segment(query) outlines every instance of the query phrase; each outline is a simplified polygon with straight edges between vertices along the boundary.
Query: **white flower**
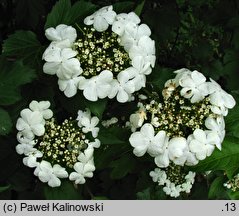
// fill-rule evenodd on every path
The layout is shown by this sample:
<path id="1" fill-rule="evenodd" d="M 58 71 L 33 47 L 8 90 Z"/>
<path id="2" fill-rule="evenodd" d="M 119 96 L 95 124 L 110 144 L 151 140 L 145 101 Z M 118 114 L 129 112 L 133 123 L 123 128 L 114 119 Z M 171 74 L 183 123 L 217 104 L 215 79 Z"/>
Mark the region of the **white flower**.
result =
<path id="1" fill-rule="evenodd" d="M 61 185 L 61 182 L 59 178 L 67 178 L 68 176 L 68 174 L 66 170 L 58 164 L 55 164 L 52 168 L 52 166 L 49 162 L 42 160 L 44 161 L 41 161 L 37 168 L 37 171 L 33 173 L 36 174 L 42 182 L 46 183 L 47 182 L 50 187 L 57 187 Z"/>
<path id="2" fill-rule="evenodd" d="M 137 44 L 138 45 L 133 45 L 129 51 L 129 55 L 131 59 L 135 58 L 137 56 L 141 56 L 144 58 L 145 62 L 149 62 L 152 67 L 154 67 L 156 58 L 155 53 L 155 42 L 151 38 L 147 36 L 144 36 L 140 38 Z"/>
<path id="3" fill-rule="evenodd" d="M 182 88 L 180 92 L 182 96 L 186 98 L 190 98 L 190 100 L 193 104 L 194 103 L 198 102 L 204 99 L 207 94 L 208 96 L 209 91 L 208 90 L 208 84 L 206 81 L 206 77 L 202 74 L 199 72 L 195 70 L 194 72 L 184 74 L 179 80 L 179 84 Z"/>
<path id="4" fill-rule="evenodd" d="M 53 112 L 49 109 L 50 105 L 50 102 L 48 101 L 42 101 L 38 102 L 34 100 L 30 103 L 29 108 L 33 111 L 38 111 L 42 113 L 44 119 L 49 119 L 53 116 Z"/>
<path id="5" fill-rule="evenodd" d="M 32 145 L 25 143 L 21 143 L 23 144 L 18 144 L 16 147 L 16 151 L 18 154 L 22 154 L 26 155 L 35 150 Z"/>
<path id="6" fill-rule="evenodd" d="M 137 128 L 141 127 L 143 125 L 144 121 L 145 120 L 147 119 L 146 110 L 142 103 L 138 103 L 139 110 L 135 113 L 130 115 L 130 123 L 131 131 L 134 132 L 135 132 Z"/>
<path id="7" fill-rule="evenodd" d="M 30 155 L 29 154 L 29 153 L 34 151 L 35 150 L 34 146 L 36 143 L 36 141 L 32 139 L 29 139 L 23 136 L 22 132 L 18 132 L 17 135 L 17 139 L 20 143 L 16 146 L 16 150 L 18 154 Z"/>
<path id="8" fill-rule="evenodd" d="M 93 148 L 89 148 L 79 155 L 78 159 L 80 162 L 75 163 L 74 168 L 76 172 L 72 172 L 69 177 L 70 180 L 75 181 L 75 184 L 84 184 L 85 182 L 85 177 L 89 178 L 93 177 L 93 172 L 95 169 L 94 163 L 93 160 L 93 152 L 94 152 Z"/>
<path id="9" fill-rule="evenodd" d="M 16 126 L 17 130 L 21 131 L 24 135 L 26 138 L 31 139 L 35 136 L 33 135 L 41 136 L 43 135 L 45 131 L 44 124 L 44 120 L 42 115 L 41 112 L 37 111 L 32 111 L 29 109 L 25 109 L 20 112 L 21 118 L 18 118 Z"/>
<path id="10" fill-rule="evenodd" d="M 85 18 L 84 20 L 84 24 L 88 25 L 92 25 L 93 23 L 93 26 L 97 31 L 102 32 L 108 29 L 109 25 L 110 23 L 110 25 L 114 22 L 116 15 L 117 14 L 113 11 L 113 7 L 111 6 L 107 6 L 100 9 L 91 15 Z"/>
<path id="11" fill-rule="evenodd" d="M 128 68 L 133 71 L 132 72 L 130 72 L 134 74 L 134 78 L 132 80 L 134 83 L 135 87 L 135 91 L 137 91 L 141 89 L 143 87 L 145 87 L 146 80 L 146 76 L 144 75 L 148 75 L 152 72 L 152 68 L 150 66 L 150 62 L 145 62 L 145 59 L 141 56 L 135 56 L 132 61 L 132 65 L 133 67 Z"/>
<path id="12" fill-rule="evenodd" d="M 138 25 L 134 23 L 128 23 L 125 27 L 125 31 L 121 38 L 121 43 L 124 47 L 126 51 L 129 51 L 132 46 L 137 44 L 140 38 L 144 36 L 149 36 L 151 35 L 151 31 L 149 27 L 145 24 Z"/>
<path id="13" fill-rule="evenodd" d="M 160 131 L 155 135 L 154 136 L 155 132 L 153 126 L 150 124 L 146 123 L 141 127 L 140 132 L 135 132 L 132 134 L 131 135 L 129 139 L 130 143 L 134 148 L 133 152 L 137 157 L 141 157 L 142 156 L 147 152 L 153 157 L 163 152 L 163 147 L 167 141 L 168 138 L 167 137 L 165 131 Z"/>
<path id="14" fill-rule="evenodd" d="M 168 167 L 170 162 L 168 152 L 168 143 L 166 144 L 165 145 L 163 149 L 163 152 L 155 157 L 154 161 L 157 166 L 161 168 L 163 168 Z"/>
<path id="15" fill-rule="evenodd" d="M 82 119 L 86 118 L 90 119 L 91 117 L 91 113 L 89 109 L 87 107 L 86 111 L 79 110 L 78 113 L 78 115 L 76 119 L 78 122 L 78 126 L 80 127 L 84 126 L 81 124 Z"/>
<path id="16" fill-rule="evenodd" d="M 77 56 L 77 51 L 75 51 L 70 48 L 64 48 L 62 49 L 58 47 L 50 45 L 45 51 L 43 54 L 43 58 L 46 62 L 43 67 L 43 72 L 52 75 L 56 74 L 60 79 L 71 79 L 72 77 L 80 75 L 82 72 L 82 68 L 80 67 L 80 63 L 78 59 L 73 57 Z"/>
<path id="17" fill-rule="evenodd" d="M 111 83 L 113 79 L 113 75 L 111 71 L 105 70 L 104 70 L 97 76 L 93 77 L 88 80 L 83 81 L 80 83 L 79 84 L 79 89 L 83 90 L 83 94 L 85 97 L 87 99 L 91 101 L 97 101 L 99 97 L 101 99 L 102 99 L 108 96 L 108 95 L 111 91 Z"/>
<path id="18" fill-rule="evenodd" d="M 75 181 L 75 184 L 84 184 L 86 180 L 85 181 L 85 177 L 89 178 L 93 177 L 93 172 L 95 169 L 95 168 L 94 164 L 90 163 L 82 164 L 84 163 L 77 162 L 76 164 L 75 162 L 74 168 L 76 172 L 72 172 L 69 177 L 70 180 Z"/>
<path id="19" fill-rule="evenodd" d="M 112 119 L 102 121 L 101 123 L 103 126 L 107 128 L 114 124 L 116 124 L 118 122 L 118 118 L 114 117 L 110 118 Z"/>
<path id="20" fill-rule="evenodd" d="M 56 28 L 51 27 L 51 28 L 46 29 L 45 34 L 48 39 L 48 40 L 55 41 L 69 40 L 70 43 L 72 43 L 76 40 L 77 34 L 75 28 L 71 27 L 73 26 L 68 26 L 63 24 L 61 24 L 56 27 Z"/>
<path id="21" fill-rule="evenodd" d="M 80 110 L 78 112 L 78 116 L 76 120 L 78 120 L 78 126 L 81 127 L 82 127 L 82 131 L 85 133 L 91 132 L 94 138 L 98 136 L 99 129 L 100 128 L 96 127 L 99 122 L 99 118 L 95 116 L 93 117 L 91 117 L 91 114 L 89 109 L 88 109 L 84 112 Z M 97 140 L 96 142 L 98 142 Z"/>
<path id="22" fill-rule="evenodd" d="M 108 97 L 111 98 L 115 97 L 117 94 L 117 101 L 122 103 L 126 102 L 130 99 L 131 93 L 133 93 L 135 90 L 135 85 L 133 81 L 131 80 L 134 76 L 134 73 L 131 73 L 130 68 L 127 69 L 121 72 L 117 75 L 117 80 L 113 80 L 111 83 L 111 91 Z"/>
<path id="23" fill-rule="evenodd" d="M 184 165 L 185 162 L 187 158 L 187 154 L 186 154 L 188 150 L 187 140 L 183 137 L 175 137 L 171 139 L 170 139 L 168 143 L 168 153 L 170 160 L 172 160 L 175 164 L 180 165 Z"/>
<path id="24" fill-rule="evenodd" d="M 88 143 L 88 148 L 99 148 L 101 143 L 99 139 L 96 139 L 92 142 Z"/>
<path id="25" fill-rule="evenodd" d="M 91 132 L 93 137 L 94 137 L 94 138 L 98 136 L 99 129 L 100 128 L 95 126 L 99 123 L 99 118 L 95 116 L 93 117 L 89 119 L 90 118 L 82 118 L 81 123 L 83 127 L 82 130 L 85 133 Z"/>
<path id="26" fill-rule="evenodd" d="M 71 97 L 75 95 L 77 92 L 78 86 L 79 84 L 84 78 L 80 76 L 75 76 L 77 77 L 74 77 L 70 79 L 58 79 L 58 85 L 60 90 L 64 92 L 64 93 L 67 97 Z"/>
<path id="27" fill-rule="evenodd" d="M 34 138 L 34 136 L 29 138 L 24 136 L 24 134 L 21 130 L 21 132 L 18 132 L 17 135 L 17 139 L 19 143 L 28 143 L 32 145 L 36 145 L 33 143 L 35 143 Z"/>
<path id="28" fill-rule="evenodd" d="M 118 14 L 115 19 L 115 20 L 112 25 L 112 31 L 119 35 L 120 36 L 122 36 L 124 32 L 125 28 L 126 25 L 129 24 L 139 24 L 140 22 L 140 18 L 133 12 L 131 12 L 127 14 L 125 13 Z"/>
<path id="29" fill-rule="evenodd" d="M 210 98 L 210 102 L 212 105 L 211 109 L 215 114 L 222 115 L 226 116 L 228 112 L 228 108 L 230 109 L 234 107 L 236 103 L 233 97 L 222 89 L 221 86 L 212 79 L 210 79 L 211 82 L 209 86 L 210 92 L 211 92 L 209 98 Z"/>
<path id="30" fill-rule="evenodd" d="M 180 196 L 181 189 L 181 185 L 179 185 L 175 186 L 175 184 L 171 182 L 168 180 L 167 182 L 166 180 L 166 185 L 163 189 L 163 190 L 166 194 L 172 196 L 170 197 L 175 197 L 175 198 L 179 196 Z"/>
<path id="31" fill-rule="evenodd" d="M 42 157 L 44 155 L 41 152 L 34 148 L 33 148 L 31 152 L 28 153 L 28 156 L 23 158 L 23 164 L 27 166 L 32 168 L 38 166 L 39 162 L 37 162 L 37 159 Z"/>
<path id="32" fill-rule="evenodd" d="M 167 81 L 166 82 L 164 86 L 165 87 L 162 92 L 163 97 L 167 100 L 172 94 L 178 85 L 177 81 L 174 79 L 170 79 Z"/>
<path id="33" fill-rule="evenodd" d="M 208 117 L 205 121 L 205 126 L 210 130 L 218 135 L 220 139 L 220 142 L 222 142 L 225 136 L 225 122 L 223 116 L 218 116 L 216 119 L 211 117 Z M 220 146 L 217 145 L 217 146 L 220 150 Z"/>
<path id="34" fill-rule="evenodd" d="M 189 148 L 192 153 L 195 153 L 196 158 L 199 160 L 204 160 L 206 157 L 211 155 L 215 147 L 213 140 L 210 140 L 210 137 L 207 136 L 206 132 L 200 129 L 196 129 L 193 133 L 193 137 L 189 137 Z"/>
<path id="35" fill-rule="evenodd" d="M 153 172 L 152 170 L 149 174 L 152 178 L 154 182 L 158 182 L 159 185 L 164 185 L 166 181 L 167 177 L 166 172 L 158 168 L 155 168 Z"/>

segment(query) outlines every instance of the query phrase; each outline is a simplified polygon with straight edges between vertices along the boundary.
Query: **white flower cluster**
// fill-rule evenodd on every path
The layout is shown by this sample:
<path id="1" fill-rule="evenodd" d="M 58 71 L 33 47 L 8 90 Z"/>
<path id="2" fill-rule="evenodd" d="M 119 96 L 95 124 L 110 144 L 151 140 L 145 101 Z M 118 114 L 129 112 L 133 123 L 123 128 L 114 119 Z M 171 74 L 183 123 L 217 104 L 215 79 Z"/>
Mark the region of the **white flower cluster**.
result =
<path id="1" fill-rule="evenodd" d="M 195 177 L 195 173 L 190 171 L 189 171 L 187 175 L 186 174 L 182 180 L 184 182 L 177 184 L 175 184 L 175 182 L 170 180 L 168 176 L 167 175 L 166 171 L 163 170 L 159 168 L 155 168 L 155 170 L 150 172 L 150 176 L 152 177 L 153 181 L 158 183 L 158 185 L 160 185 L 164 186 L 163 189 L 164 192 L 168 195 L 175 198 L 180 196 L 180 193 L 186 192 L 184 193 L 190 193 L 191 188 L 194 183 Z"/>
<path id="2" fill-rule="evenodd" d="M 96 45 L 91 42 L 87 41 L 81 44 L 76 42 L 77 36 L 76 30 L 71 26 L 61 24 L 54 28 L 48 28 L 46 31 L 46 37 L 52 42 L 45 51 L 42 58 L 46 61 L 43 68 L 44 72 L 51 75 L 57 74 L 59 89 L 68 97 L 72 97 L 77 93 L 77 89 L 83 90 L 83 94 L 88 100 L 93 101 L 107 97 L 112 98 L 116 97 L 119 102 L 123 103 L 128 101 L 133 93 L 145 87 L 146 79 L 146 75 L 150 74 L 155 64 L 155 42 L 150 38 L 151 32 L 150 28 L 145 24 L 140 24 L 140 18 L 134 12 L 117 14 L 113 10 L 112 6 L 107 6 L 100 9 L 90 16 L 86 17 L 84 21 L 84 25 L 93 25 L 94 31 L 101 32 L 106 32 L 111 24 L 111 32 L 117 35 L 118 46 L 122 46 L 129 57 L 129 67 L 119 70 L 117 74 L 109 69 L 102 69 L 96 65 L 101 64 L 97 61 L 88 60 L 89 64 L 95 64 L 97 69 L 92 72 L 93 76 L 89 77 L 84 75 L 85 68 L 82 64 L 83 60 L 87 59 L 87 55 L 92 57 L 96 54 L 91 54 L 88 48 L 81 53 L 75 49 L 74 42 L 79 46 L 90 45 L 93 51 Z M 102 41 L 105 47 L 109 46 L 110 41 Z M 108 58 L 107 64 L 112 64 L 112 60 Z M 93 37 L 91 33 L 87 35 L 89 39 Z M 98 48 L 96 53 L 102 50 L 101 48 Z M 103 58 L 100 54 L 99 61 Z M 125 63 L 120 60 L 120 64 Z M 117 55 L 122 55 L 115 53 L 117 59 Z"/>
<path id="3" fill-rule="evenodd" d="M 192 166 L 197 164 L 200 160 L 204 160 L 208 156 L 210 156 L 216 147 L 221 150 L 221 144 L 225 135 L 225 128 L 224 117 L 228 112 L 228 108 L 233 108 L 235 104 L 233 97 L 224 91 L 216 82 L 211 79 L 208 83 L 203 74 L 197 71 L 190 71 L 186 69 L 182 69 L 175 72 L 176 78 L 166 82 L 163 92 L 164 102 L 160 103 L 153 99 L 147 104 L 143 101 L 138 104 L 139 110 L 130 116 L 130 124 L 133 132 L 130 137 L 129 141 L 134 148 L 133 153 L 138 157 L 143 156 L 146 152 L 153 157 L 155 162 L 158 167 L 163 168 L 168 167 L 171 162 L 181 166 L 185 165 Z M 140 131 L 134 131 L 140 127 Z"/>
<path id="4" fill-rule="evenodd" d="M 96 125 L 98 124 L 99 120 L 97 117 L 91 117 L 89 110 L 85 112 L 79 111 L 77 121 L 78 119 L 78 129 L 72 128 L 73 124 L 67 120 L 63 123 L 63 127 L 54 124 L 53 118 L 53 112 L 49 109 L 50 105 L 50 101 L 32 101 L 29 106 L 29 108 L 23 109 L 20 114 L 21 116 L 17 121 L 16 127 L 18 131 L 17 135 L 17 139 L 19 143 L 16 147 L 16 150 L 18 154 L 24 155 L 23 162 L 27 167 L 35 168 L 34 173 L 42 182 L 46 182 L 50 187 L 57 187 L 61 185 L 60 178 L 68 178 L 78 184 L 85 184 L 85 177 L 89 178 L 93 176 L 93 172 L 95 169 L 93 156 L 94 148 L 98 148 L 101 142 L 97 139 L 88 139 L 86 137 L 88 132 L 91 132 L 93 138 L 97 137 L 99 129 Z M 72 166 L 65 166 L 72 163 Z"/>

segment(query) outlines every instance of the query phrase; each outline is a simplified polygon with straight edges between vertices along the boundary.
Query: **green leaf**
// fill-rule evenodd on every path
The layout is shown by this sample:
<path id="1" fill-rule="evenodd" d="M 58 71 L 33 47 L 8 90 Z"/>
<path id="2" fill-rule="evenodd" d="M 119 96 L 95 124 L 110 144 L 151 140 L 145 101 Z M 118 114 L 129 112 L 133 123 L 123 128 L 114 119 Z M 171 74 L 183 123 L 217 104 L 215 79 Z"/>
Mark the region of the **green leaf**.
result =
<path id="1" fill-rule="evenodd" d="M 92 13 L 97 9 L 97 6 L 88 1 L 82 0 L 78 1 L 71 7 L 71 8 L 68 14 L 68 19 L 67 19 L 65 24 L 72 25 L 76 23 L 81 21 L 82 22 L 86 16 L 88 16 Z"/>
<path id="2" fill-rule="evenodd" d="M 21 99 L 20 89 L 19 88 L 20 86 L 30 82 L 36 77 L 35 72 L 34 70 L 29 68 L 30 67 L 23 66 L 22 62 L 18 61 L 14 63 L 12 63 L 8 62 L 5 58 L 1 56 L 0 59 L 0 105 L 9 105 L 13 104 Z"/>
<path id="3" fill-rule="evenodd" d="M 239 132 L 238 134 L 239 128 L 239 106 L 238 101 L 237 103 L 233 109 L 229 111 L 228 115 L 225 118 L 226 128 L 227 134 L 229 134 L 231 135 L 239 138 Z M 238 93 L 237 95 L 236 93 L 234 97 L 237 102 L 239 98 L 239 97 Z"/>
<path id="4" fill-rule="evenodd" d="M 0 193 L 5 191 L 9 189 L 11 186 L 9 183 L 8 185 L 4 186 L 0 186 Z"/>
<path id="5" fill-rule="evenodd" d="M 7 135 L 11 130 L 12 126 L 12 122 L 10 117 L 8 113 L 8 112 L 1 108 L 0 109 L 0 135 Z"/>
<path id="6" fill-rule="evenodd" d="M 86 100 L 85 99 L 85 104 L 87 108 L 89 108 L 92 113 L 101 119 L 102 115 L 105 110 L 107 103 L 108 100 L 106 99 L 101 99 L 95 102 L 93 102 Z"/>
<path id="7" fill-rule="evenodd" d="M 127 138 L 129 137 L 129 132 L 128 130 L 124 128 L 118 127 L 114 126 L 116 127 L 104 128 L 103 126 L 100 130 L 98 137 L 98 138 L 101 142 L 101 144 L 106 145 L 113 145 L 122 144 L 127 142 Z"/>
<path id="8" fill-rule="evenodd" d="M 234 192 L 230 190 L 228 190 L 227 193 L 230 199 L 233 200 L 239 200 L 239 191 Z"/>
<path id="9" fill-rule="evenodd" d="M 151 200 L 151 188 L 150 187 L 142 191 L 137 193 L 136 196 L 137 194 L 137 199 L 142 200 Z"/>
<path id="10" fill-rule="evenodd" d="M 51 12 L 48 14 L 46 23 L 45 25 L 45 29 L 49 28 L 50 27 L 55 27 L 59 24 L 68 24 L 64 21 L 68 19 L 68 13 L 71 7 L 71 3 L 70 0 L 59 0 L 53 7 Z"/>
<path id="11" fill-rule="evenodd" d="M 45 29 L 49 28 L 50 27 L 55 27 L 60 24 L 72 25 L 81 20 L 83 21 L 84 18 L 89 15 L 95 11 L 97 7 L 93 4 L 84 0 L 83 0 L 76 2 L 72 7 L 70 0 L 59 0 L 54 6 L 48 16 L 47 15 L 47 20 L 45 25 Z"/>
<path id="12" fill-rule="evenodd" d="M 68 180 L 61 180 L 61 185 L 60 187 L 56 187 L 54 188 L 50 187 L 46 184 L 45 183 L 44 190 L 45 198 L 48 200 L 71 200 L 82 199 L 80 192 L 74 187 L 73 182 L 71 182 Z"/>
<path id="13" fill-rule="evenodd" d="M 7 56 L 23 60 L 25 64 L 32 65 L 40 65 L 42 57 L 41 56 L 43 52 L 44 47 L 41 45 L 37 38 L 36 34 L 30 31 L 16 31 L 15 33 L 11 35 L 4 41 L 3 46 L 3 53 Z"/>
<path id="14" fill-rule="evenodd" d="M 173 72 L 174 70 L 170 68 L 161 68 L 156 66 L 156 67 L 152 73 L 147 77 L 147 81 L 155 87 L 159 89 L 160 90 L 162 90 L 164 87 L 165 82 L 169 79 L 173 78 L 173 76 L 175 76 Z"/>
<path id="15" fill-rule="evenodd" d="M 218 177 L 214 180 L 209 189 L 208 198 L 211 199 L 226 199 L 228 198 L 225 187 L 222 185 L 226 182 L 226 178 L 223 176 L 219 176 L 221 177 Z"/>
<path id="16" fill-rule="evenodd" d="M 144 7 L 145 1 L 146 0 L 143 0 L 139 3 L 141 4 L 138 4 L 134 11 L 138 16 L 140 16 Z"/>
<path id="17" fill-rule="evenodd" d="M 124 1 L 122 2 L 118 2 L 113 4 L 113 10 L 117 13 L 125 13 L 133 9 L 133 7 L 134 3 L 131 1 Z"/>
<path id="18" fill-rule="evenodd" d="M 125 155 L 119 159 L 111 162 L 110 165 L 113 169 L 110 175 L 112 179 L 120 179 L 126 176 L 129 172 L 133 170 L 135 166 L 136 165 L 135 160 L 130 154 L 126 154 L 128 155 Z"/>
<path id="19" fill-rule="evenodd" d="M 194 170 L 197 171 L 222 170 L 229 170 L 233 168 L 239 167 L 239 156 L 238 158 L 239 152 L 239 138 L 227 136 L 224 141 L 222 145 L 222 150 L 215 149 L 212 155 L 204 160 L 199 162 L 199 164 L 191 168 Z"/>

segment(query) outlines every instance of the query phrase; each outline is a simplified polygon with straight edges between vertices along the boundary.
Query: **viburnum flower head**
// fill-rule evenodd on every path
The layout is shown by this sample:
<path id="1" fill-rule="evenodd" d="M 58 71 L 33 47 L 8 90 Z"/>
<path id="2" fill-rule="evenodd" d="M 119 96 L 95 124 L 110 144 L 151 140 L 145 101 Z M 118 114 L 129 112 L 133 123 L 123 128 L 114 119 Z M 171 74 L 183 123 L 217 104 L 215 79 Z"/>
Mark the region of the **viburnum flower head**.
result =
<path id="1" fill-rule="evenodd" d="M 172 165 L 165 169 L 155 168 L 153 172 L 152 170 L 149 174 L 154 182 L 158 183 L 158 185 L 163 186 L 163 191 L 168 195 L 175 198 L 179 197 L 181 193 L 190 193 L 190 192 L 195 180 L 195 173 L 190 171 L 187 173 L 182 169 L 184 168 L 176 165 Z"/>
<path id="2" fill-rule="evenodd" d="M 91 101 L 96 101 L 103 98 L 116 98 L 119 102 L 124 103 L 131 100 L 132 94 L 145 86 L 146 80 L 146 76 L 150 74 L 155 64 L 155 42 L 150 38 L 151 32 L 150 28 L 145 24 L 140 24 L 140 19 L 134 12 L 118 14 L 114 11 L 112 6 L 107 6 L 100 9 L 91 15 L 86 17 L 83 22 L 78 24 L 74 27 L 63 24 L 46 29 L 45 35 L 51 42 L 43 54 L 43 59 L 45 62 L 43 69 L 44 73 L 57 76 L 59 88 L 68 97 L 72 97 L 77 94 L 77 90 L 82 90 L 85 98 Z"/>
<path id="3" fill-rule="evenodd" d="M 24 165 L 35 169 L 34 173 L 42 182 L 47 183 L 51 187 L 57 187 L 61 185 L 61 178 L 68 178 L 78 184 L 84 184 L 86 180 L 84 179 L 93 177 L 93 171 L 95 170 L 93 152 L 94 154 L 94 148 L 98 148 L 100 146 L 100 142 L 97 138 L 99 130 L 97 126 L 100 120 L 95 116 L 92 117 L 90 111 L 78 111 L 78 116 L 75 121 L 72 118 L 66 119 L 59 125 L 53 115 L 49 101 L 32 101 L 28 108 L 21 110 L 21 116 L 17 121 L 16 127 L 18 131 L 17 135 L 17 139 L 19 143 L 16 147 L 17 154 L 24 155 L 23 161 Z"/>
<path id="4" fill-rule="evenodd" d="M 131 146 L 134 148 L 133 153 L 139 157 L 143 156 L 146 152 L 153 157 L 156 165 L 161 168 L 165 168 L 173 164 L 181 166 L 185 165 L 190 166 L 196 165 L 199 161 L 204 159 L 212 154 L 215 148 L 221 150 L 223 141 L 225 134 L 225 128 L 224 117 L 227 113 L 229 108 L 233 108 L 235 101 L 231 95 L 222 90 L 219 84 L 212 80 L 207 81 L 206 77 L 201 73 L 197 71 L 191 71 L 187 69 L 182 69 L 175 71 L 176 77 L 166 82 L 162 92 L 163 100 L 161 103 L 158 93 L 154 92 L 150 95 L 146 95 L 145 99 L 138 98 L 138 110 L 130 116 L 130 121 L 127 125 L 131 127 L 132 133 L 129 139 Z"/>

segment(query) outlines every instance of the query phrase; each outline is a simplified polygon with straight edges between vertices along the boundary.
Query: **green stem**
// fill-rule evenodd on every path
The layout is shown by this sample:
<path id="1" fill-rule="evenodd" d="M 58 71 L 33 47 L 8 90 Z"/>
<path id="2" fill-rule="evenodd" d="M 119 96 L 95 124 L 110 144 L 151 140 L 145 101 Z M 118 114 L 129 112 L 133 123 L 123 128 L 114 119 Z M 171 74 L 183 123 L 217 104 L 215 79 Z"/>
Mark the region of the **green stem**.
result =
<path id="1" fill-rule="evenodd" d="M 79 30 L 83 33 L 83 36 L 85 34 L 84 30 L 76 23 L 75 24 Z"/>

